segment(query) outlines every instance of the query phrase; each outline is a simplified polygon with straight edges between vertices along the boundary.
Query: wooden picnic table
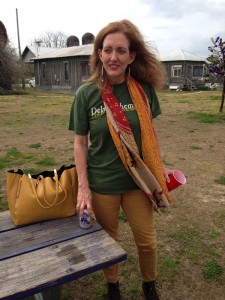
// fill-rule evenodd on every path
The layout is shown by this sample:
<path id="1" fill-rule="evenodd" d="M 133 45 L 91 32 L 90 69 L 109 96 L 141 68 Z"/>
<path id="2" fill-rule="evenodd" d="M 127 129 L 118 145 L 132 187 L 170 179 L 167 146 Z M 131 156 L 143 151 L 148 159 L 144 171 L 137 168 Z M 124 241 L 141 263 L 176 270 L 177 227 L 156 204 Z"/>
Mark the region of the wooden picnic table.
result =
<path id="1" fill-rule="evenodd" d="M 79 227 L 78 216 L 46 221 L 24 226 L 16 227 L 13 223 L 9 211 L 0 212 L 0 299 L 18 299 L 36 294 L 48 289 L 82 277 L 116 263 L 124 261 L 127 257 L 126 253 L 117 242 L 110 237 L 94 219 L 93 226 L 87 229 L 83 229 Z"/>

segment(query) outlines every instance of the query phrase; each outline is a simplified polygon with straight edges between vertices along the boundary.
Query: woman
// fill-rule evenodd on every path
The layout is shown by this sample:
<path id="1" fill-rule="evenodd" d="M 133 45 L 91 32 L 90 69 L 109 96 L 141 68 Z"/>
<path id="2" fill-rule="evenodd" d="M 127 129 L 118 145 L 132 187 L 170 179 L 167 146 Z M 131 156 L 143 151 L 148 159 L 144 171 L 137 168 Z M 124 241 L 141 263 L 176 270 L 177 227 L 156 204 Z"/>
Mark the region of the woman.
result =
<path id="1" fill-rule="evenodd" d="M 171 171 L 163 166 L 158 147 L 156 134 L 152 120 L 162 112 L 154 89 L 163 83 L 163 71 L 160 63 L 149 49 L 137 27 L 128 20 L 124 20 L 116 22 L 110 23 L 99 32 L 94 41 L 94 50 L 90 59 L 91 75 L 88 81 L 77 90 L 71 110 L 69 130 L 75 130 L 74 152 L 79 184 L 77 200 L 77 211 L 82 215 L 86 207 L 91 215 L 93 211 L 98 222 L 116 241 L 118 237 L 118 217 L 120 208 L 122 208 L 131 228 L 137 248 L 142 279 L 142 285 L 144 293 L 146 299 L 159 299 L 155 286 L 157 257 L 156 252 L 156 234 L 153 219 L 153 213 L 162 199 L 168 206 L 171 201 L 166 188 L 166 182 Z M 120 294 L 118 278 L 118 266 L 114 265 L 103 270 L 107 285 L 107 299 L 122 299 Z"/>

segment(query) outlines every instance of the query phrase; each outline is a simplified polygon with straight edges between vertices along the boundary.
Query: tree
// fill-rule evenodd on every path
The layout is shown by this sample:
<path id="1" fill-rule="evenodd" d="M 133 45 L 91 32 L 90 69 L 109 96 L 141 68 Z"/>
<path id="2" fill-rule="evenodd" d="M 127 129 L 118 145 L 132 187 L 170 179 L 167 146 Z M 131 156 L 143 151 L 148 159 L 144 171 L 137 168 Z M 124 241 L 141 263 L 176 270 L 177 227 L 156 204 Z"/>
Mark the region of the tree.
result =
<path id="1" fill-rule="evenodd" d="M 5 91 L 11 91 L 12 89 L 12 84 L 19 81 L 17 80 L 22 77 L 21 76 L 21 68 L 19 62 L 19 57 L 15 48 L 13 48 L 9 43 L 4 49 L 0 48 L 0 88 L 4 89 L 0 92 L 1 93 Z"/>
<path id="2" fill-rule="evenodd" d="M 8 37 L 6 29 L 3 23 L 0 20 L 0 85 L 1 93 L 5 91 L 9 91 L 12 90 L 12 84 L 15 66 L 15 62 L 14 58 L 15 58 L 13 51 L 13 49 L 9 46 L 8 41 Z"/>
<path id="3" fill-rule="evenodd" d="M 46 31 L 45 33 L 41 35 L 37 38 L 35 38 L 33 42 L 36 43 L 38 42 L 40 47 L 41 46 L 51 48 L 62 48 L 66 47 L 67 37 L 63 32 L 57 31 L 59 32 Z"/>
<path id="4" fill-rule="evenodd" d="M 212 37 L 211 39 L 213 46 L 208 47 L 208 49 L 211 53 L 211 54 L 207 59 L 209 62 L 209 67 L 208 65 L 209 73 L 214 77 L 222 82 L 222 92 L 221 103 L 220 107 L 219 112 L 223 112 L 224 101 L 225 95 L 225 42 L 218 36 L 215 40 Z"/>
<path id="5" fill-rule="evenodd" d="M 0 20 L 0 48 L 3 49 L 6 47 L 8 41 L 8 37 L 6 29 L 3 23 Z"/>
<path id="6" fill-rule="evenodd" d="M 12 46 L 8 38 L 7 32 L 5 27 L 3 23 L 0 21 L 0 94 L 3 94 L 8 93 L 12 91 L 12 84 L 18 82 L 19 78 L 24 78 L 25 73 L 26 71 L 21 63 L 21 60 L 17 53 L 16 49 Z"/>

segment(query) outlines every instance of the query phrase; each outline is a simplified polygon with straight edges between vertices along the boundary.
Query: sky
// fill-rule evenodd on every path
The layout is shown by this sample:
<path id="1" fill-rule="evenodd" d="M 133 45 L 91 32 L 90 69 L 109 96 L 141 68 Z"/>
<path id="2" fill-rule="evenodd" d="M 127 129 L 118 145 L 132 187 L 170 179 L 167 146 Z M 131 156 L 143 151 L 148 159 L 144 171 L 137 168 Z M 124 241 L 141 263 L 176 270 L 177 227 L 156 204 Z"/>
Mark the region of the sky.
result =
<path id="1" fill-rule="evenodd" d="M 221 36 L 225 41 L 225 0 L 184 0 L 180 1 L 174 0 L 79 0 L 64 0 L 61 2 L 50 0 L 40 0 L 36 1 L 20 0 L 6 0 L 0 9 L 0 20 L 5 26 L 12 46 L 18 49 L 17 21 L 16 16 L 16 8 L 18 13 L 18 20 L 21 51 L 25 49 L 26 45 L 30 45 L 33 41 L 48 32 L 62 32 L 68 36 L 75 35 L 81 41 L 82 37 L 87 31 L 95 35 L 106 25 L 111 22 L 123 19 L 128 19 L 134 23 L 140 30 L 146 41 L 150 42 L 152 46 L 160 52 L 170 50 L 184 50 L 196 55 L 206 58 L 210 55 L 208 46 L 212 46 L 211 37 Z"/>

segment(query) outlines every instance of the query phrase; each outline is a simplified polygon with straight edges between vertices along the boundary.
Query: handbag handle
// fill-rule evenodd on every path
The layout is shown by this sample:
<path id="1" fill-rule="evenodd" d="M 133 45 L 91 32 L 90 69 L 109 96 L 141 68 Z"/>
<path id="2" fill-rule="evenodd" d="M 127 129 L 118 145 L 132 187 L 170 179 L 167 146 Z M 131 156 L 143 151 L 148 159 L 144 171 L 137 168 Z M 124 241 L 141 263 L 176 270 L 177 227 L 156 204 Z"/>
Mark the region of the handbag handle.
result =
<path id="1" fill-rule="evenodd" d="M 36 199 L 40 206 L 44 208 L 51 208 L 51 207 L 60 205 L 63 201 L 64 202 L 67 196 L 67 191 L 59 184 L 58 175 L 56 169 L 54 169 L 55 179 L 55 187 L 56 193 L 55 198 L 52 204 L 49 203 L 46 199 L 45 193 L 46 189 L 43 181 L 44 200 L 47 205 L 48 206 L 43 205 L 37 194 L 37 192 L 33 182 L 31 174 L 28 174 L 28 176 L 31 186 L 32 189 Z M 64 193 L 64 197 L 61 201 L 57 203 L 59 191 L 59 188 L 61 188 Z M 39 176 L 43 179 L 44 177 L 41 175 Z"/>

